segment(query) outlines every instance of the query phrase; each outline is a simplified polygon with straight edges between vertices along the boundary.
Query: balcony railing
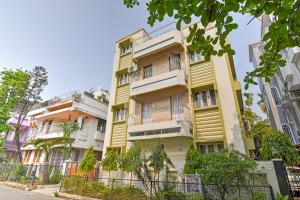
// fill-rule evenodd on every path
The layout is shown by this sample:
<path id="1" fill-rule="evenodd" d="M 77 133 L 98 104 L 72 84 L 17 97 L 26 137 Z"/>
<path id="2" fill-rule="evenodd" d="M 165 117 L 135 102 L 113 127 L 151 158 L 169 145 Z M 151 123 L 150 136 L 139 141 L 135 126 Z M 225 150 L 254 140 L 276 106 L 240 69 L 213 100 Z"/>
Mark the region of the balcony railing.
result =
<path id="1" fill-rule="evenodd" d="M 185 72 L 185 64 L 184 60 L 180 59 L 171 59 L 170 61 L 161 63 L 156 65 L 155 64 L 150 67 L 146 67 L 144 68 L 140 67 L 141 70 L 137 73 L 132 75 L 132 80 L 133 82 L 141 80 L 146 79 L 172 71 L 177 70 L 184 70 Z"/>
<path id="2" fill-rule="evenodd" d="M 169 24 L 168 24 L 157 29 L 141 37 L 136 39 L 135 42 L 135 46 L 137 46 L 145 42 L 155 38 L 163 34 L 171 31 L 176 30 L 176 23 L 174 22 Z"/>
<path id="3" fill-rule="evenodd" d="M 51 138 L 62 137 L 63 135 L 63 131 L 60 125 L 61 124 L 55 124 L 51 125 L 47 125 L 41 126 L 32 131 L 31 136 L 30 134 L 30 139 L 43 138 Z M 87 137 L 88 133 L 88 127 L 86 126 L 84 126 L 82 127 L 71 135 L 72 137 L 76 137 L 76 139 L 78 135 L 80 138 L 84 138 Z"/>
<path id="4" fill-rule="evenodd" d="M 129 125 L 134 126 L 139 125 L 152 123 L 156 123 L 170 121 L 191 121 L 190 111 L 189 107 L 185 106 L 178 106 L 174 107 L 167 107 L 163 108 L 153 109 L 150 111 L 145 111 L 134 113 L 129 115 Z"/>
<path id="5" fill-rule="evenodd" d="M 33 106 L 32 110 L 36 110 L 37 109 L 54 105 L 58 103 L 62 103 L 67 102 L 71 100 L 77 101 L 81 101 L 82 97 L 83 94 L 77 91 L 72 91 L 74 92 L 67 93 L 63 95 L 56 97 L 53 98 L 44 102 L 37 104 Z M 86 95 L 85 93 L 84 95 Z"/>

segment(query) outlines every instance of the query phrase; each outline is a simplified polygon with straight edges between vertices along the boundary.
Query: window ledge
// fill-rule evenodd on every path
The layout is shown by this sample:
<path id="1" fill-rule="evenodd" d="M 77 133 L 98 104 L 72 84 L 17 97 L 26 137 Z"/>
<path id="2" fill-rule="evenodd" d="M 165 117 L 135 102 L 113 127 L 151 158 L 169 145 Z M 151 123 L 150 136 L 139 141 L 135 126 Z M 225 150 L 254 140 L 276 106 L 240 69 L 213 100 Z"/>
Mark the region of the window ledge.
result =
<path id="1" fill-rule="evenodd" d="M 212 106 L 203 107 L 199 108 L 195 107 L 195 111 L 205 110 L 210 109 L 218 108 L 218 105 L 210 105 Z"/>
<path id="2" fill-rule="evenodd" d="M 113 124 L 126 123 L 128 121 L 124 120 L 120 120 L 122 121 L 114 121 Z"/>
<path id="3" fill-rule="evenodd" d="M 200 60 L 198 61 L 190 61 L 189 64 L 192 65 L 198 64 L 208 62 L 211 60 L 205 61 L 207 60 Z"/>
<path id="4" fill-rule="evenodd" d="M 124 57 L 132 53 L 132 50 L 124 54 L 120 54 L 120 58 Z"/>
<path id="5" fill-rule="evenodd" d="M 117 85 L 117 87 L 120 87 L 124 86 L 129 85 L 129 83 L 125 83 L 123 84 Z"/>

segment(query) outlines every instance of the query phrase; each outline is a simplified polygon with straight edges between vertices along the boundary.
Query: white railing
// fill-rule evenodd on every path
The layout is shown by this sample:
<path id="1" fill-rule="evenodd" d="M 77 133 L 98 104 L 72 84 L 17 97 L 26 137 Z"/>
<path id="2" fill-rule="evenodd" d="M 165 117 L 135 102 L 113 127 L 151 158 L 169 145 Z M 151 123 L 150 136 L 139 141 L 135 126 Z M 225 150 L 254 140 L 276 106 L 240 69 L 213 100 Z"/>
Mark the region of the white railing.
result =
<path id="1" fill-rule="evenodd" d="M 61 124 L 53 124 L 51 125 L 47 125 L 41 126 L 35 129 L 31 132 L 30 138 L 31 140 L 34 139 L 41 137 L 43 138 L 48 136 L 55 137 L 59 137 L 63 136 L 63 131 L 60 125 Z M 85 139 L 86 139 L 88 135 L 89 126 L 84 126 L 70 135 L 74 138 Z"/>
<path id="2" fill-rule="evenodd" d="M 44 102 L 37 104 L 33 106 L 32 110 L 34 110 L 45 107 L 57 104 L 58 103 L 63 103 L 72 100 L 79 101 L 83 98 L 82 97 L 83 94 L 77 91 L 73 91 L 60 96 L 58 96 Z"/>
<path id="3" fill-rule="evenodd" d="M 172 120 L 179 121 L 191 121 L 191 117 L 190 110 L 188 106 L 178 106 L 174 107 L 167 107 L 156 109 L 152 109 L 151 111 L 147 111 L 137 112 L 129 115 L 129 125 L 133 126 L 151 123 L 156 123 L 170 121 L 174 121 Z"/>
<path id="4" fill-rule="evenodd" d="M 148 67 L 144 68 L 140 66 L 139 69 L 140 69 L 137 73 L 133 74 L 132 75 L 132 80 L 133 82 L 145 79 L 166 73 L 171 71 L 178 70 L 185 70 L 186 69 L 184 60 L 180 59 L 171 59 L 170 61 L 161 63 L 159 64 L 153 64 L 152 67 Z"/>
<path id="5" fill-rule="evenodd" d="M 149 33 L 146 33 L 148 34 L 136 39 L 135 42 L 135 46 L 137 46 L 145 42 L 155 38 L 163 34 L 171 31 L 176 30 L 176 24 L 177 23 L 173 22 L 169 24 L 168 24 L 157 29 Z"/>

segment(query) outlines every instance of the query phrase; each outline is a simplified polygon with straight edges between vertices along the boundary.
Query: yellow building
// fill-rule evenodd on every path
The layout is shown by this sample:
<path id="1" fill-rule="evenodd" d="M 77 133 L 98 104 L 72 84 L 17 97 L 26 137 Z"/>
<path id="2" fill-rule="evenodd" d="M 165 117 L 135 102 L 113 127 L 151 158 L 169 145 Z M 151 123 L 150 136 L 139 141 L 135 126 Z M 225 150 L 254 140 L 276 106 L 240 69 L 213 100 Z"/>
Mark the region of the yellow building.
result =
<path id="1" fill-rule="evenodd" d="M 113 75 L 110 102 L 107 121 L 107 130 L 104 143 L 104 154 L 107 150 L 114 149 L 125 153 L 133 141 L 141 141 L 146 151 L 150 146 L 153 139 L 159 138 L 173 163 L 177 172 L 181 173 L 184 165 L 186 152 L 190 141 L 194 142 L 199 150 L 203 154 L 216 151 L 220 151 L 230 146 L 243 153 L 250 154 L 246 144 L 247 140 L 245 136 L 241 114 L 243 110 L 241 84 L 237 81 L 232 57 L 227 55 L 220 57 L 213 55 L 209 61 L 205 61 L 202 56 L 190 50 L 189 45 L 186 40 L 189 33 L 187 28 L 178 31 L 171 25 L 148 34 L 143 28 L 117 41 L 115 51 Z M 207 30 L 208 34 L 214 34 L 216 28 L 212 27 Z"/>

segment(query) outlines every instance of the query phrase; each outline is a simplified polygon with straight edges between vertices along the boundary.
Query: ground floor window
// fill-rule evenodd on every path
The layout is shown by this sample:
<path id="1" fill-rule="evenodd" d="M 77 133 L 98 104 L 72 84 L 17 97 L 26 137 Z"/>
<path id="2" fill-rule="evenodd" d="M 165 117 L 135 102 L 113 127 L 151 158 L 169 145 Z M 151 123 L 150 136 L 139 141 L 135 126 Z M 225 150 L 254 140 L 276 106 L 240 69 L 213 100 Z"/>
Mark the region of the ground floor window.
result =
<path id="1" fill-rule="evenodd" d="M 216 152 L 220 152 L 224 150 L 225 149 L 224 147 L 224 143 L 222 142 L 218 143 L 211 143 L 207 144 L 199 143 L 197 145 L 198 151 L 201 153 L 199 154 L 204 154 Z"/>

